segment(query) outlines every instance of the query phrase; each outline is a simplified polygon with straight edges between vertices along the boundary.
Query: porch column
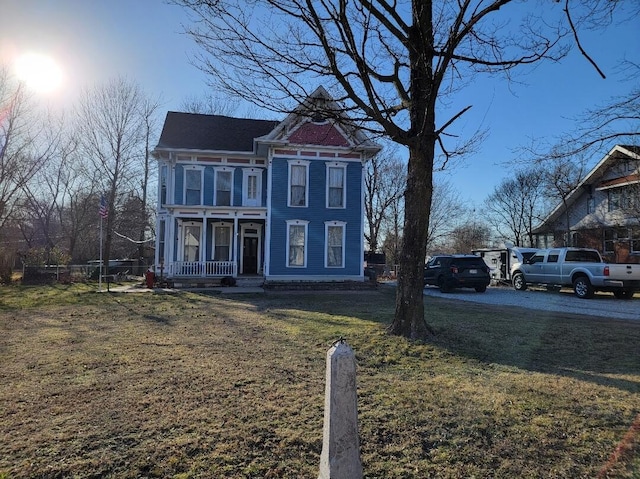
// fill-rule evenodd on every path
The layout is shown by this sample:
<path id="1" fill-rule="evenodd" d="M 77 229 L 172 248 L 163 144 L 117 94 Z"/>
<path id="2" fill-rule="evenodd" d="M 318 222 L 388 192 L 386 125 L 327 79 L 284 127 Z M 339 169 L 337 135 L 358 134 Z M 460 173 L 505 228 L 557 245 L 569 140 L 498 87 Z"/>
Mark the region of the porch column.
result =
<path id="1" fill-rule="evenodd" d="M 165 268 L 167 268 L 170 274 L 175 274 L 175 252 L 177 245 L 177 237 L 176 218 L 171 214 L 167 216 L 166 223 L 165 250 Z"/>
<path id="2" fill-rule="evenodd" d="M 207 270 L 206 266 L 207 256 L 207 241 L 208 229 L 206 213 L 203 213 L 202 224 L 203 231 L 202 232 L 202 244 L 200 250 L 200 260 L 202 264 L 202 276 L 207 276 Z"/>
<path id="3" fill-rule="evenodd" d="M 234 275 L 237 276 L 239 272 L 239 267 L 238 252 L 239 250 L 238 243 L 240 240 L 238 233 L 238 220 L 237 216 L 234 216 L 233 240 L 233 252 L 232 257 L 235 264 L 235 270 Z"/>

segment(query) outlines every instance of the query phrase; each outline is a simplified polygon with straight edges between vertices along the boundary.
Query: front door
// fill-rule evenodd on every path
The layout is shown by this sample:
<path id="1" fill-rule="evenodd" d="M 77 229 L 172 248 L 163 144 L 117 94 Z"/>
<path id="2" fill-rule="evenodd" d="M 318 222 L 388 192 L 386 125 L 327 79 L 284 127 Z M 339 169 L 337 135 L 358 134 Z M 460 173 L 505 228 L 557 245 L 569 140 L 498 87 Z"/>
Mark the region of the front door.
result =
<path id="1" fill-rule="evenodd" d="M 258 270 L 258 237 L 244 237 L 243 246 L 243 255 L 242 260 L 243 270 L 243 274 L 257 274 Z"/>

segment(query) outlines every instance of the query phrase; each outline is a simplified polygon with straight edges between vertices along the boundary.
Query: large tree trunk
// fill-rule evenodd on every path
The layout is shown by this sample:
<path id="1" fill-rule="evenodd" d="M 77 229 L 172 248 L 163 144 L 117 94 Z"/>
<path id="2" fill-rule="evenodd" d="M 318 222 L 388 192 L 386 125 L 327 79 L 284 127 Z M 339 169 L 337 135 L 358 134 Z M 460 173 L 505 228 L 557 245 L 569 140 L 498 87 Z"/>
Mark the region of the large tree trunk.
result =
<path id="1" fill-rule="evenodd" d="M 399 335 L 418 340 L 424 339 L 433 332 L 426 322 L 424 315 L 423 288 L 423 275 L 426 251 L 426 242 L 427 230 L 431 206 L 432 190 L 432 171 L 434 156 L 434 142 L 410 149 L 408 182 L 405 194 L 405 206 L 404 239 L 400 259 L 400 268 L 397 285 L 395 317 L 393 322 L 388 329 L 391 334 Z"/>
<path id="2" fill-rule="evenodd" d="M 388 329 L 390 333 L 417 340 L 424 339 L 433 332 L 425 321 L 423 295 L 424 283 L 423 275 L 426 252 L 426 245 L 433 190 L 433 171 L 436 137 L 435 118 L 435 108 L 439 79 L 434 78 L 432 62 L 434 58 L 433 45 L 432 1 L 414 0 L 412 4 L 413 27 L 409 35 L 411 72 L 410 85 L 411 96 L 410 115 L 411 122 L 407 182 L 405 194 L 405 219 L 397 289 L 395 317 Z"/>

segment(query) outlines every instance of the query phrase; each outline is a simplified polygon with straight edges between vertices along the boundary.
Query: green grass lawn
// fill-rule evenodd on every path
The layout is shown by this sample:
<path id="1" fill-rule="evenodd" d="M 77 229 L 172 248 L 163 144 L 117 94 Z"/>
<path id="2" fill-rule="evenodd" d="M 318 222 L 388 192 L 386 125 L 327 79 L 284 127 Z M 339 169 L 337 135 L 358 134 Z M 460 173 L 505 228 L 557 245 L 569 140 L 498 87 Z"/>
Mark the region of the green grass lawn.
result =
<path id="1" fill-rule="evenodd" d="M 317 478 L 322 439 L 325 352 L 342 335 L 356 352 L 361 453 L 366 478 L 640 478 L 640 323 L 472 304 L 436 298 L 425 299 L 427 319 L 437 334 L 427 343 L 412 343 L 384 332 L 394 312 L 394 291 L 388 287 L 362 292 L 280 292 L 257 295 L 155 294 L 95 293 L 96 286 L 77 285 L 53 287 L 0 287 L 0 478 L 139 478 Z"/>

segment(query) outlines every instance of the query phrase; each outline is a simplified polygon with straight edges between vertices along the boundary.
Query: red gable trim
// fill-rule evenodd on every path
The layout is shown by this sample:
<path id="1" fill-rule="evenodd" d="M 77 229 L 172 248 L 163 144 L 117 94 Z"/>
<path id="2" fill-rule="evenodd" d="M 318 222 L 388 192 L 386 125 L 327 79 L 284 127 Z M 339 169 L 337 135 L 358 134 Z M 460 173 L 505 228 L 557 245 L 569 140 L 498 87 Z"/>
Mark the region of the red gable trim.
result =
<path id="1" fill-rule="evenodd" d="M 346 147 L 350 146 L 348 141 L 338 130 L 332 123 L 327 123 L 319 124 L 308 122 L 301 126 L 290 135 L 288 139 L 290 143 L 294 144 L 305 145 L 334 146 Z"/>

